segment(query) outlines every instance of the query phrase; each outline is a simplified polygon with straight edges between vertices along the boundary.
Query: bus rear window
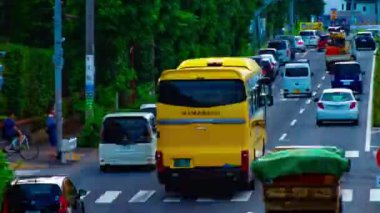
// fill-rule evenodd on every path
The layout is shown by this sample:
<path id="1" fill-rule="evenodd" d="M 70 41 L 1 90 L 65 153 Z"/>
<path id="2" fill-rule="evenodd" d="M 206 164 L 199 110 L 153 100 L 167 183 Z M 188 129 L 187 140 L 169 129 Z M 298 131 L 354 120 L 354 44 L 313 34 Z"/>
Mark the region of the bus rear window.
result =
<path id="1" fill-rule="evenodd" d="M 159 93 L 158 100 L 160 103 L 177 106 L 198 107 L 211 107 L 220 106 L 238 103 L 243 102 L 246 98 L 245 88 L 243 81 L 239 80 L 166 80 L 160 82 L 159 87 Z"/>

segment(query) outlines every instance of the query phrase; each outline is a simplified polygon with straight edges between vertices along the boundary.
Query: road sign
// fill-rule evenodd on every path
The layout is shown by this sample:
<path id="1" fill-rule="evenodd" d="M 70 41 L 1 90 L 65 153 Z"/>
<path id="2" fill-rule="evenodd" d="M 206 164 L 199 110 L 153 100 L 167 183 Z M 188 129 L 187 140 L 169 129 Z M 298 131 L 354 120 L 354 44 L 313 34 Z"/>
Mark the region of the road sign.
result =
<path id="1" fill-rule="evenodd" d="M 329 18 L 333 21 L 337 19 L 337 12 L 336 8 L 331 8 L 331 18 Z"/>
<path id="2" fill-rule="evenodd" d="M 380 188 L 380 176 L 376 176 L 376 187 L 379 188 Z"/>
<path id="3" fill-rule="evenodd" d="M 85 82 L 86 104 L 86 108 L 90 110 L 93 108 L 94 97 L 95 89 L 94 82 L 95 84 L 94 75 L 95 77 L 94 60 L 94 55 L 87 55 L 86 58 L 86 78 Z"/>

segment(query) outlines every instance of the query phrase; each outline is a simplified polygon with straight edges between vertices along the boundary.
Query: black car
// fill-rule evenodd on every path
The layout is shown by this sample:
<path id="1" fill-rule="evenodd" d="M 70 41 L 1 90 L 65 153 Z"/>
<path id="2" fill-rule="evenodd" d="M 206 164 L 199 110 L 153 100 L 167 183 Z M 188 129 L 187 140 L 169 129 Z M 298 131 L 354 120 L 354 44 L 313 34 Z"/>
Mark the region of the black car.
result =
<path id="1" fill-rule="evenodd" d="M 355 45 L 357 50 L 364 49 L 368 49 L 375 50 L 376 48 L 376 43 L 373 37 L 372 36 L 371 32 L 367 33 L 369 34 L 365 33 L 358 33 L 355 37 Z"/>

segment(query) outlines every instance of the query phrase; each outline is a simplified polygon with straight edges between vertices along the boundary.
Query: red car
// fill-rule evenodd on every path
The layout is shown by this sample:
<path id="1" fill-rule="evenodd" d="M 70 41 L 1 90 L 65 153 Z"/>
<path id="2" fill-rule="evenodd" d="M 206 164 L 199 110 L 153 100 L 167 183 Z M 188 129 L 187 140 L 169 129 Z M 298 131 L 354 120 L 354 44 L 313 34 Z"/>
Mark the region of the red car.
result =
<path id="1" fill-rule="evenodd" d="M 318 41 L 317 49 L 318 51 L 322 51 L 322 50 L 326 49 L 326 47 L 329 37 L 328 35 L 321 35 Z"/>

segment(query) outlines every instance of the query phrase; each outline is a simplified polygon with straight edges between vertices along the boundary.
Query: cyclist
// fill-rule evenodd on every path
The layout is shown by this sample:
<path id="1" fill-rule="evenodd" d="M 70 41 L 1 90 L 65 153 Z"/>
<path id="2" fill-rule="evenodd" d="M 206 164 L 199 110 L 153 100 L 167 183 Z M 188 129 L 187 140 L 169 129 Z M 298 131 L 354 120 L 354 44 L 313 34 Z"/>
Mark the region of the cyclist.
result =
<path id="1" fill-rule="evenodd" d="M 16 136 L 15 137 L 9 145 L 5 147 L 5 151 L 8 152 L 14 152 L 19 148 L 20 142 L 24 141 L 25 137 L 26 137 L 20 129 L 16 126 L 14 126 L 14 131 L 16 132 Z"/>

